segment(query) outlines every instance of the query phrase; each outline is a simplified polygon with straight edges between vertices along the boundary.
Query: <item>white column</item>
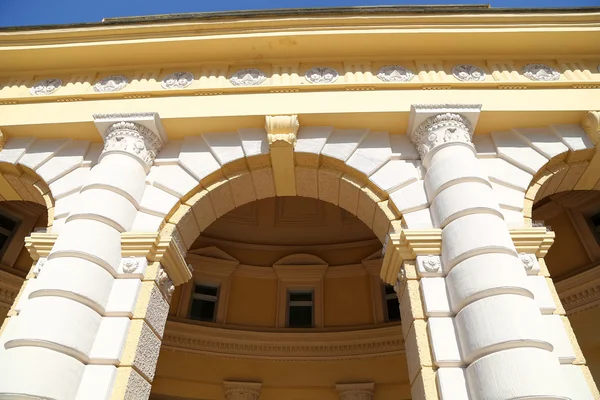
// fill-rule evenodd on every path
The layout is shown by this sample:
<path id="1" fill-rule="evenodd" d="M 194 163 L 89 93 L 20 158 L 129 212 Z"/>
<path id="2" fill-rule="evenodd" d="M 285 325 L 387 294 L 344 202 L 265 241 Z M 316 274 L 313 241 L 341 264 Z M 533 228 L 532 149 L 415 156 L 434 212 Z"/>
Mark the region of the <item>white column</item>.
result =
<path id="1" fill-rule="evenodd" d="M 435 296 L 446 298 L 435 312 L 430 312 L 428 323 L 436 365 L 440 367 L 437 374 L 442 399 L 467 399 L 466 395 L 455 382 L 462 376 L 466 377 L 466 386 L 471 400 L 501 400 L 530 398 L 557 399 L 568 399 L 557 359 L 543 329 L 542 315 L 526 283 L 526 273 L 515 249 L 491 186 L 478 159 L 471 141 L 480 106 L 413 106 L 411 118 L 411 138 L 422 158 L 426 169 L 425 184 L 434 223 L 442 230 L 442 270 L 437 278 L 428 273 L 420 280 L 426 303 Z M 445 312 L 443 305 L 444 301 L 450 306 Z M 444 360 L 444 354 L 451 355 Z"/>
<path id="2" fill-rule="evenodd" d="M 354 383 L 352 384 L 337 384 L 336 389 L 338 392 L 340 400 L 374 400 L 374 383 Z"/>
<path id="3" fill-rule="evenodd" d="M 155 157 L 166 139 L 159 133 L 160 123 L 156 114 L 94 116 L 106 143 L 97 165 L 92 169 L 88 183 L 82 188 L 77 202 L 37 278 L 28 281 L 28 295 L 17 316 L 11 318 L 0 338 L 0 398 L 38 398 L 62 400 L 105 398 L 109 393 L 130 322 L 126 310 L 118 310 L 118 302 L 126 297 L 135 304 L 135 297 L 127 287 L 137 287 L 133 279 L 118 279 L 124 274 L 121 265 L 121 233 L 131 229 L 145 186 L 145 178 Z M 80 388 L 82 380 L 95 385 L 102 393 Z"/>

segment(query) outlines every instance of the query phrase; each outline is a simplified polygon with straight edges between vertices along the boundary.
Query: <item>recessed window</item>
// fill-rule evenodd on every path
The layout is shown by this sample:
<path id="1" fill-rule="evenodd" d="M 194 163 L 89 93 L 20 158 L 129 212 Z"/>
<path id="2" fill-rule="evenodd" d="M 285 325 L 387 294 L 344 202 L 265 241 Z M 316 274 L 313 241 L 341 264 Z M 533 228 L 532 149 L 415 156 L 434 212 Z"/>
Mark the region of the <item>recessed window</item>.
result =
<path id="1" fill-rule="evenodd" d="M 202 321 L 211 322 L 215 322 L 218 299 L 219 287 L 205 284 L 196 284 L 194 288 L 194 292 L 192 296 L 192 303 L 189 316 L 192 319 Z"/>
<path id="2" fill-rule="evenodd" d="M 398 297 L 392 285 L 384 285 L 384 298 L 386 306 L 386 322 L 400 321 L 400 314 Z"/>
<path id="3" fill-rule="evenodd" d="M 600 212 L 589 217 L 589 222 L 597 240 L 600 242 Z"/>
<path id="4" fill-rule="evenodd" d="M 13 236 L 17 229 L 19 225 L 19 221 L 8 216 L 4 214 L 0 214 L 0 255 L 4 254 L 5 251 L 8 247 Z"/>
<path id="5" fill-rule="evenodd" d="M 303 291 L 293 291 L 288 291 L 288 322 L 287 326 L 291 328 L 309 328 L 313 327 L 314 316 L 313 315 L 313 290 Z"/>

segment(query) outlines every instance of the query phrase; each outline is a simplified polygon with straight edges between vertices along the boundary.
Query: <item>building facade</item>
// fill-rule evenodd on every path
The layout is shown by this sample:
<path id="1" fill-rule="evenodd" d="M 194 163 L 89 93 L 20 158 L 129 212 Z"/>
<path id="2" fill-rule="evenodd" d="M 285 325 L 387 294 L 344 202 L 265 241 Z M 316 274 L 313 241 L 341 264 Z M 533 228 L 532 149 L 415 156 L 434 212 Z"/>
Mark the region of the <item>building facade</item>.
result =
<path id="1" fill-rule="evenodd" d="M 0 398 L 70 400 L 139 399 L 318 400 L 497 400 L 522 399 L 583 400 L 600 399 L 594 379 L 600 379 L 600 194 L 600 9 L 511 10 L 475 6 L 389 7 L 175 15 L 111 19 L 96 24 L 0 29 L 0 308 L 4 320 L 0 334 Z"/>

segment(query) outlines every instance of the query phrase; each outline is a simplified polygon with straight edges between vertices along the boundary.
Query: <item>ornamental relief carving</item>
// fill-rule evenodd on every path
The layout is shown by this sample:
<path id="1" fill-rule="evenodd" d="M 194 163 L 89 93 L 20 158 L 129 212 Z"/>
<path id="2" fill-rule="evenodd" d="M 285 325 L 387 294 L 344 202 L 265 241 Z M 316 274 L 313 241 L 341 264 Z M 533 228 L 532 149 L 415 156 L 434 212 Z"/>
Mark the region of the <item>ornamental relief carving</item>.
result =
<path id="1" fill-rule="evenodd" d="M 522 69 L 524 76 L 531 80 L 536 81 L 557 81 L 560 77 L 560 73 L 555 69 L 545 64 L 540 64 L 534 63 L 525 65 Z"/>
<path id="2" fill-rule="evenodd" d="M 422 261 L 422 265 L 425 270 L 429 272 L 439 272 L 441 268 L 441 261 L 439 256 L 427 255 Z"/>
<path id="3" fill-rule="evenodd" d="M 407 68 L 397 65 L 387 65 L 380 68 L 377 74 L 377 78 L 385 82 L 407 82 L 412 80 L 414 76 L 413 72 Z"/>
<path id="4" fill-rule="evenodd" d="M 305 77 L 308 82 L 315 84 L 326 84 L 335 82 L 339 76 L 338 72 L 334 69 L 329 67 L 316 67 L 312 68 L 305 73 Z"/>
<path id="5" fill-rule="evenodd" d="M 534 258 L 531 254 L 521 253 L 520 252 L 519 257 L 524 266 L 525 270 L 530 270 L 534 267 L 535 263 L 535 259 Z"/>
<path id="6" fill-rule="evenodd" d="M 471 144 L 472 128 L 468 119 L 458 114 L 452 113 L 443 113 L 428 118 L 418 126 L 411 136 L 411 140 L 417 149 L 422 159 L 431 150 L 438 145 L 449 142 L 461 142 Z"/>
<path id="7" fill-rule="evenodd" d="M 479 67 L 473 65 L 467 64 L 461 64 L 455 65 L 452 69 L 452 73 L 455 78 L 461 81 L 471 82 L 475 82 L 484 81 L 486 75 L 483 69 Z"/>
<path id="8" fill-rule="evenodd" d="M 165 270 L 161 266 L 159 269 L 156 280 L 157 285 L 167 300 L 169 303 L 175 290 L 175 287 L 172 281 L 169 277 Z"/>
<path id="9" fill-rule="evenodd" d="M 194 77 L 192 73 L 186 72 L 176 72 L 167 76 L 163 79 L 161 84 L 164 89 L 181 89 L 185 88 L 190 85 L 193 81 Z"/>
<path id="10" fill-rule="evenodd" d="M 133 155 L 139 158 L 149 166 L 152 165 L 156 156 L 162 147 L 161 141 L 152 131 L 145 127 L 132 122 L 123 122 L 114 123 L 108 128 L 105 140 L 104 152 L 115 151 L 122 151 Z"/>
<path id="11" fill-rule="evenodd" d="M 266 76 L 263 71 L 255 68 L 250 68 L 237 71 L 230 79 L 231 83 L 236 86 L 254 86 L 262 84 L 266 80 Z"/>
<path id="12" fill-rule="evenodd" d="M 114 92 L 118 91 L 122 89 L 129 84 L 128 80 L 125 76 L 121 75 L 115 75 L 109 76 L 104 78 L 96 83 L 93 88 L 97 92 Z"/>
<path id="13" fill-rule="evenodd" d="M 258 400 L 260 396 L 260 390 L 258 389 L 238 387 L 231 388 L 225 388 L 225 400 Z"/>
<path id="14" fill-rule="evenodd" d="M 369 390 L 361 389 L 355 389 L 351 390 L 340 392 L 340 400 L 371 400 L 374 398 L 373 391 Z"/>
<path id="15" fill-rule="evenodd" d="M 62 80 L 57 78 L 52 78 L 48 79 L 42 80 L 36 83 L 30 90 L 30 94 L 34 96 L 43 95 L 49 95 L 57 91 L 62 85 Z"/>

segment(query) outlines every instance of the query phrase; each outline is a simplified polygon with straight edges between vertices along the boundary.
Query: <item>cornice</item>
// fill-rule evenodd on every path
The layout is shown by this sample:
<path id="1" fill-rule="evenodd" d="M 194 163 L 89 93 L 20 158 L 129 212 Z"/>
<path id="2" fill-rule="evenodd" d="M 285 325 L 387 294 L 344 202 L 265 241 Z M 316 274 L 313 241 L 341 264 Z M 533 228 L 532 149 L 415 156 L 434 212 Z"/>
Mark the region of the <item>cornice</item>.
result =
<path id="1" fill-rule="evenodd" d="M 554 283 L 560 299 L 568 315 L 573 314 L 600 306 L 600 265 L 574 276 Z"/>
<path id="2" fill-rule="evenodd" d="M 380 275 L 381 279 L 387 283 L 393 285 L 395 285 L 403 260 L 414 260 L 417 255 L 437 255 L 441 254 L 441 249 L 442 233 L 441 229 L 415 230 L 409 229 L 405 229 L 401 232 L 390 236 L 386 246 L 386 252 L 383 262 Z M 527 228 L 511 230 L 510 234 L 514 244 L 518 253 L 534 254 L 538 257 L 544 257 L 547 253 L 554 240 L 555 234 L 544 227 L 537 228 Z"/>
<path id="3" fill-rule="evenodd" d="M 163 350 L 188 353 L 195 353 L 218 357 L 245 359 L 260 359 L 290 361 L 326 361 L 348 359 L 359 359 L 391 356 L 404 353 L 404 347 L 400 325 L 385 327 L 351 331 L 309 332 L 295 333 L 284 330 L 265 332 L 225 329 L 168 321 L 162 346 Z"/>

